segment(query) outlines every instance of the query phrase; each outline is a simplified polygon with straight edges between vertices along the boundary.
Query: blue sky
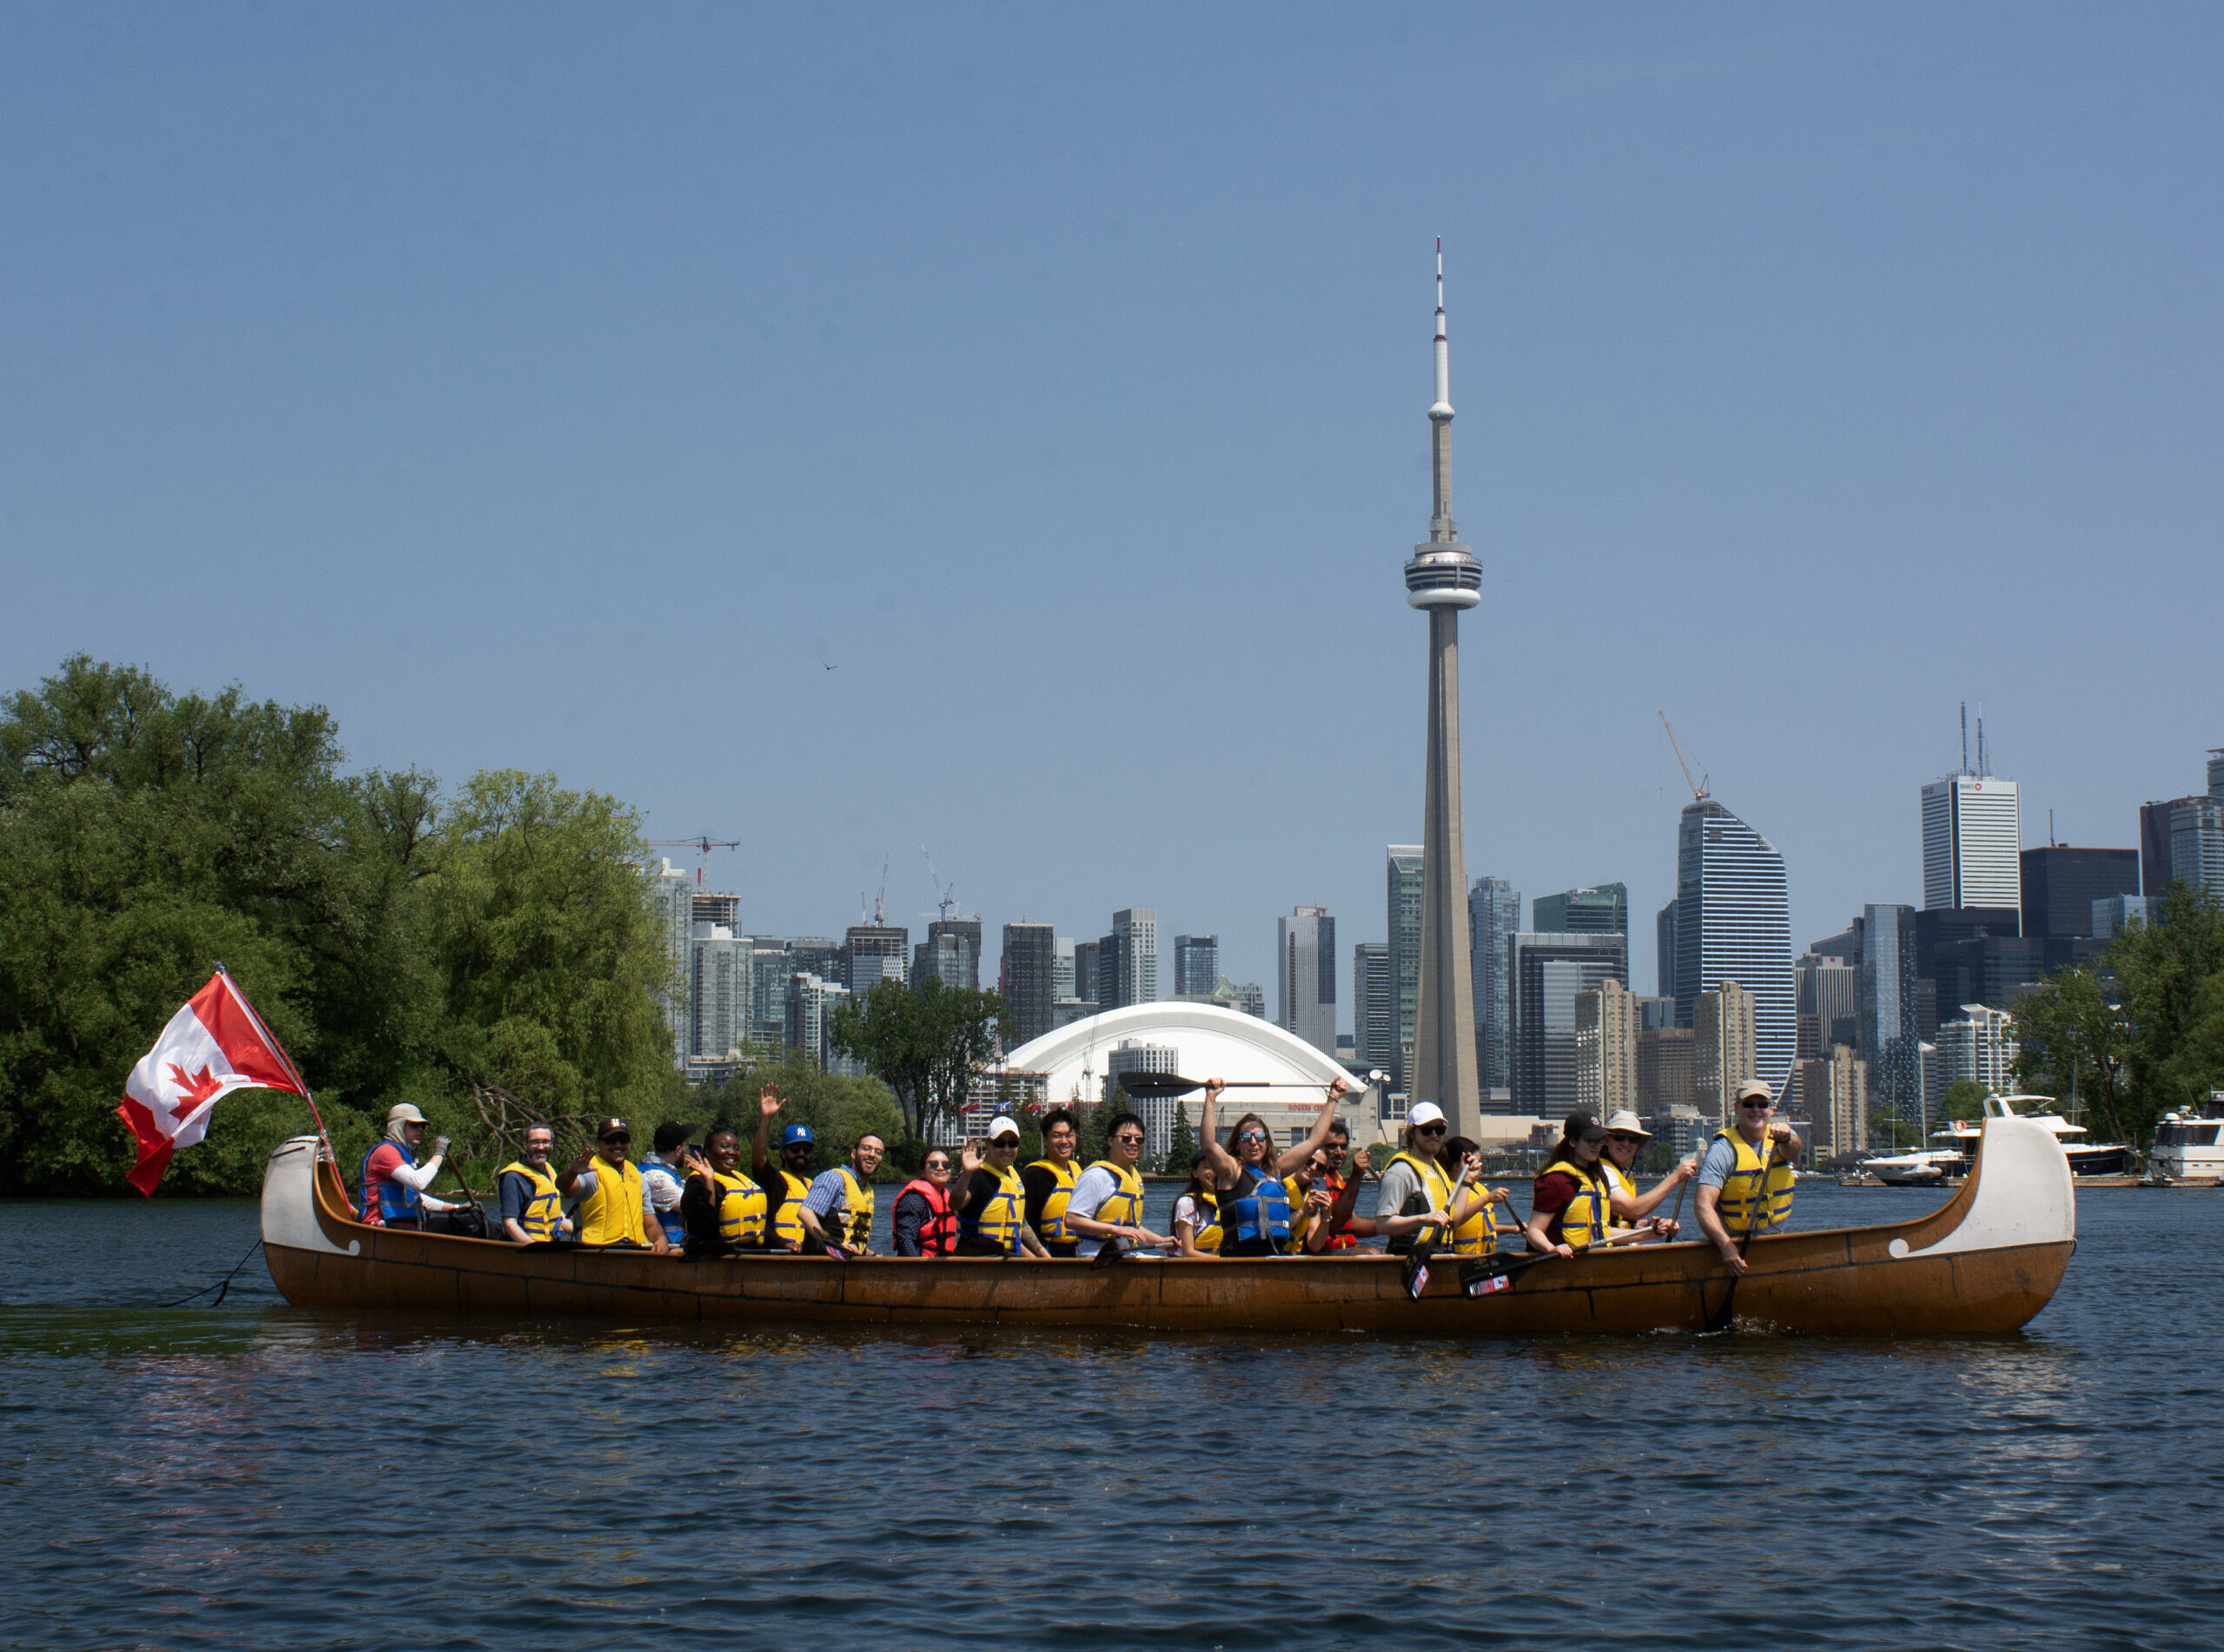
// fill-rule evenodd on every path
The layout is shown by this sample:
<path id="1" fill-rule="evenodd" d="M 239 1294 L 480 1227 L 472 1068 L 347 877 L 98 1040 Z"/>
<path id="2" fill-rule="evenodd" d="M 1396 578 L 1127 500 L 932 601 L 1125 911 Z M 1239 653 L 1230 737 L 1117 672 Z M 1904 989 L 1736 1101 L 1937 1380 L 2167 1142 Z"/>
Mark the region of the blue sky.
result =
<path id="1" fill-rule="evenodd" d="M 1719 796 L 1785 853 L 1800 944 L 1870 900 L 1919 900 L 1918 788 L 1956 761 L 1956 703 L 1982 701 L 1998 770 L 2022 783 L 2026 840 L 2133 844 L 2138 803 L 2199 789 L 2203 749 L 2224 742 L 2216 680 L 2224 18 L 2208 7 L 588 8 L 17 6 L 0 15 L 1 687 L 28 686 L 71 650 L 147 664 L 174 684 L 328 704 L 358 764 L 546 769 L 645 809 L 652 835 L 740 837 L 711 868 L 763 933 L 839 932 L 890 858 L 889 910 L 917 928 L 933 903 L 923 842 L 967 909 L 1094 936 L 1119 905 L 1155 905 L 1163 931 L 1218 930 L 1231 973 L 1268 982 L 1276 913 L 1327 904 L 1343 946 L 1383 935 L 1382 846 L 1419 833 L 1426 622 L 1404 605 L 1399 565 L 1426 530 L 1431 241 L 1445 236 L 1453 347 L 1454 512 L 1487 573 L 1463 631 L 1468 866 L 1534 894 L 1618 877 L 1632 887 L 1636 980 L 1651 982 L 1651 911 L 1671 895 L 1681 782 L 1654 713 L 1665 707 Z"/>

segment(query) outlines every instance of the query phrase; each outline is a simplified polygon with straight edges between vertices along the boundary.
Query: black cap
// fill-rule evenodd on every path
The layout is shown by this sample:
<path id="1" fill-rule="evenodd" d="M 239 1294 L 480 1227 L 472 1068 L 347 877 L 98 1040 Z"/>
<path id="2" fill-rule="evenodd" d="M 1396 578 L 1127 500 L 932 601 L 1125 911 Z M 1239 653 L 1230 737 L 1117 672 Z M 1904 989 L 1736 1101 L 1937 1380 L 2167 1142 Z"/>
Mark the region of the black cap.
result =
<path id="1" fill-rule="evenodd" d="M 597 1132 L 599 1140 L 608 1140 L 614 1137 L 623 1135 L 630 1138 L 630 1128 L 622 1118 L 607 1118 L 601 1122 Z"/>
<path id="2" fill-rule="evenodd" d="M 1564 1133 L 1567 1140 L 1603 1140 L 1607 1133 L 1605 1127 L 1592 1115 L 1586 1112 L 1579 1112 L 1569 1116 L 1565 1122 Z"/>
<path id="3" fill-rule="evenodd" d="M 696 1130 L 694 1126 L 666 1121 L 658 1125 L 653 1135 L 653 1150 L 659 1153 L 666 1153 L 687 1141 Z"/>

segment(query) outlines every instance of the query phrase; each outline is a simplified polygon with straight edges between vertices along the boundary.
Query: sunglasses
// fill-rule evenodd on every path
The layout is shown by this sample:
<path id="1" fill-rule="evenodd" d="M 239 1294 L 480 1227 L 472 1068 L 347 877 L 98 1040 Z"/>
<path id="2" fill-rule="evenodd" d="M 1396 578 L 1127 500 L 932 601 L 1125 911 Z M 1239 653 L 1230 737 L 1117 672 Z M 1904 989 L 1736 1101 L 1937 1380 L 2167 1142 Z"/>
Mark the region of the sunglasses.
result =
<path id="1" fill-rule="evenodd" d="M 1625 1145 L 1642 1142 L 1646 1138 L 1624 1132 L 1617 1132 L 1609 1133 L 1607 1140 L 1614 1143 Z"/>
<path id="2" fill-rule="evenodd" d="M 1772 1101 L 1756 1100 L 1740 1100 L 1738 1104 L 1740 1110 L 1765 1112 L 1771 1111 L 1773 1107 Z"/>
<path id="3" fill-rule="evenodd" d="M 1145 1139 L 1142 1134 L 1132 1133 L 1124 1133 L 1115 1137 L 1115 1140 L 1122 1145 L 1134 1146 L 1140 1146 Z"/>
<path id="4" fill-rule="evenodd" d="M 950 1170 L 951 1165 L 945 1160 L 936 1160 L 926 1162 L 922 1168 L 926 1172 L 930 1173 Z"/>
<path id="5" fill-rule="evenodd" d="M 1241 1133 L 1237 1138 L 1238 1141 L 1266 1141 L 1269 1139 L 1266 1131 L 1254 1129 Z"/>
<path id="6" fill-rule="evenodd" d="M 599 1140 L 606 1145 L 629 1145 L 632 1138 L 626 1134 L 603 1136 Z"/>
<path id="7" fill-rule="evenodd" d="M 1016 1137 L 1007 1137 L 995 1140 L 990 1144 L 991 1151 L 1016 1151 L 1020 1144 Z"/>
<path id="8" fill-rule="evenodd" d="M 1421 1135 L 1446 1135 L 1448 1127 L 1441 1123 L 1424 1125 L 1417 1127 L 1416 1133 Z"/>

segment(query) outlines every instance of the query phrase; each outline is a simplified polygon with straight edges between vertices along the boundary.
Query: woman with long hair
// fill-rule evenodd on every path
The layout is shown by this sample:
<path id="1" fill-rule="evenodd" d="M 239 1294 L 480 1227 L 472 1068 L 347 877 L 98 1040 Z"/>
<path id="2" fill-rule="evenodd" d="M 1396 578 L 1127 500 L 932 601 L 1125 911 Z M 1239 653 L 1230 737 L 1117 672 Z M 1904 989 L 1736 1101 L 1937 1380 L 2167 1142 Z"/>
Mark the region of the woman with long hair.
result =
<path id="1" fill-rule="evenodd" d="M 1205 1154 L 1201 1150 L 1192 1156 L 1188 1182 L 1173 1206 L 1172 1222 L 1180 1258 L 1212 1260 L 1218 1257 L 1221 1238 L 1214 1172 Z"/>
<path id="2" fill-rule="evenodd" d="M 1334 1121 L 1336 1106 L 1349 1087 L 1340 1076 L 1330 1084 L 1309 1135 L 1279 1155 L 1273 1153 L 1270 1128 L 1256 1113 L 1246 1113 L 1228 1132 L 1225 1146 L 1215 1135 L 1215 1107 L 1226 1080 L 1216 1077 L 1207 1081 L 1198 1133 L 1213 1171 L 1222 1230 L 1221 1254 L 1231 1256 L 1265 1256 L 1283 1253 L 1292 1246 L 1289 1196 L 1282 1180 L 1322 1146 Z"/>

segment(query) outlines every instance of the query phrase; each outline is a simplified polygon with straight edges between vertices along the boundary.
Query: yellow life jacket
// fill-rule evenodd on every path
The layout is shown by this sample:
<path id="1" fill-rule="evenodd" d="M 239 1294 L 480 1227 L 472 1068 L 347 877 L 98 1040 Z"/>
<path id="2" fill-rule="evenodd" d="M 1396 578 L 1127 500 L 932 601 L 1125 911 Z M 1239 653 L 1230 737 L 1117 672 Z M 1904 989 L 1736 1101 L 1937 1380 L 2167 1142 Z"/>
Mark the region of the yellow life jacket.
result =
<path id="1" fill-rule="evenodd" d="M 1208 1192 L 1189 1195 L 1195 1204 L 1211 1219 L 1208 1225 L 1197 1228 L 1194 1236 L 1195 1247 L 1201 1252 L 1217 1256 L 1221 1242 L 1222 1232 L 1218 1220 L 1218 1202 L 1215 1193 Z"/>
<path id="2" fill-rule="evenodd" d="M 1288 1212 L 1289 1227 L 1288 1254 L 1303 1254 L 1305 1240 L 1314 1224 L 1314 1214 L 1305 1205 L 1306 1192 L 1301 1189 L 1297 1178 L 1294 1174 L 1281 1180 Z"/>
<path id="3" fill-rule="evenodd" d="M 628 1240 L 645 1245 L 650 1243 L 645 1224 L 642 1179 L 639 1168 L 629 1161 L 613 1166 L 599 1155 L 591 1167 L 596 1176 L 594 1188 L 578 1206 L 579 1241 L 586 1246 L 607 1246 Z"/>
<path id="4" fill-rule="evenodd" d="M 1720 1189 L 1718 1213 L 1732 1239 L 1743 1238 L 1750 1219 L 1754 1232 L 1764 1232 L 1788 1219 L 1796 1187 L 1796 1173 L 1790 1164 L 1778 1158 L 1768 1170 L 1764 1191 L 1761 1187 L 1764 1148 L 1754 1148 L 1731 1127 L 1717 1131 L 1717 1138 L 1730 1140 L 1737 1154 L 1736 1165 Z M 1757 1191 L 1765 1203 L 1756 1220 L 1751 1213 Z"/>
<path id="5" fill-rule="evenodd" d="M 1463 1191 L 1455 1188 L 1451 1201 L 1455 1205 L 1460 1198 L 1470 1195 L 1479 1196 L 1484 1201 L 1453 1226 L 1453 1246 L 1457 1254 L 1485 1257 L 1494 1253 L 1496 1246 L 1495 1206 L 1486 1186 L 1479 1180 L 1471 1188 Z"/>
<path id="6" fill-rule="evenodd" d="M 518 1219 L 520 1226 L 533 1241 L 552 1239 L 558 1236 L 561 1221 L 561 1197 L 553 1170 L 537 1170 L 520 1160 L 503 1166 L 498 1175 L 515 1173 L 524 1177 L 533 1190 Z"/>
<path id="7" fill-rule="evenodd" d="M 1115 1180 L 1115 1191 L 1105 1198 L 1095 1213 L 1094 1220 L 1111 1226 L 1133 1226 L 1140 1224 L 1143 1209 L 1144 1188 L 1139 1173 L 1131 1167 L 1123 1167 L 1109 1160 L 1100 1160 L 1089 1167 L 1105 1169 Z"/>
<path id="8" fill-rule="evenodd" d="M 784 1248 L 798 1248 L 805 1237 L 805 1232 L 801 1224 L 800 1213 L 810 1186 L 809 1180 L 791 1174 L 782 1166 L 775 1166 L 775 1173 L 781 1180 L 784 1198 L 771 1216 L 774 1243 Z"/>
<path id="9" fill-rule="evenodd" d="M 1634 1180 L 1627 1174 L 1610 1158 L 1601 1156 L 1600 1167 L 1606 1178 L 1610 1197 L 1618 1194 L 1634 1201 L 1638 1195 L 1638 1191 Z"/>
<path id="10" fill-rule="evenodd" d="M 1557 1219 L 1559 1240 L 1579 1251 L 1602 1242 L 1612 1224 L 1610 1185 L 1596 1169 L 1588 1170 L 1562 1158 L 1552 1162 L 1539 1174 L 1566 1173 L 1578 1184 L 1573 1199 Z"/>
<path id="11" fill-rule="evenodd" d="M 868 1249 L 875 1217 L 876 1199 L 871 1186 L 860 1180 L 849 1165 L 840 1166 L 850 1219 L 846 1236 L 837 1233 L 834 1238 L 848 1250 L 858 1252 Z"/>
<path id="12" fill-rule="evenodd" d="M 1402 1148 L 1389 1160 L 1393 1165 L 1401 1160 L 1412 1166 L 1420 1179 L 1428 1209 L 1441 1209 L 1449 1213 L 1454 1195 L 1451 1180 L 1435 1159 L 1423 1157 Z M 1407 1249 L 1426 1237 L 1441 1244 L 1447 1236 L 1442 1232 L 1420 1229 L 1391 1242 L 1393 1249 Z"/>
<path id="13" fill-rule="evenodd" d="M 719 1240 L 725 1245 L 755 1246 L 764 1243 L 768 1196 L 756 1181 L 738 1173 L 729 1175 L 712 1170 L 712 1176 L 717 1189 L 717 1211 Z"/>
<path id="14" fill-rule="evenodd" d="M 1073 1239 L 1076 1237 L 1065 1225 L 1064 1216 L 1073 1190 L 1078 1180 L 1078 1169 L 1071 1158 L 1061 1165 L 1059 1161 L 1047 1158 L 1035 1161 L 1028 1167 L 1049 1170 L 1056 1184 L 1046 1199 L 1036 1225 L 1037 1237 L 1047 1246 Z"/>
<path id="15" fill-rule="evenodd" d="M 1016 1253 L 1023 1248 L 1019 1234 L 1024 1224 L 1025 1192 L 1016 1169 L 997 1171 L 986 1165 L 979 1166 L 997 1180 L 998 1189 L 986 1202 L 976 1219 L 968 1219 L 961 1212 L 959 1224 L 961 1239 L 980 1238 L 992 1242 L 1009 1253 Z"/>

